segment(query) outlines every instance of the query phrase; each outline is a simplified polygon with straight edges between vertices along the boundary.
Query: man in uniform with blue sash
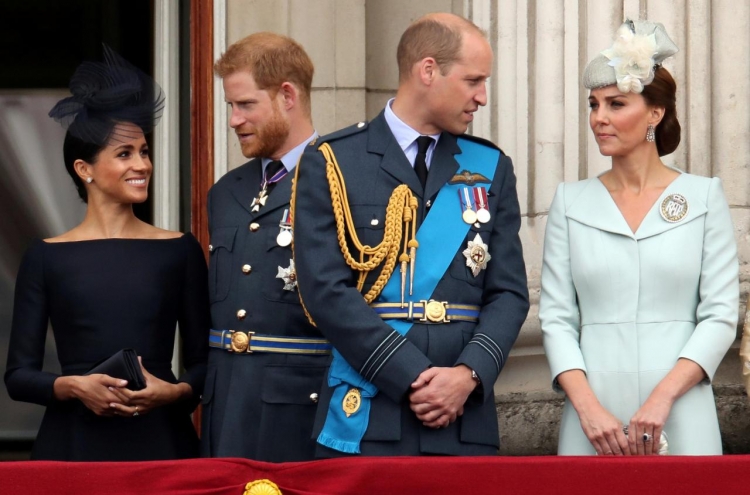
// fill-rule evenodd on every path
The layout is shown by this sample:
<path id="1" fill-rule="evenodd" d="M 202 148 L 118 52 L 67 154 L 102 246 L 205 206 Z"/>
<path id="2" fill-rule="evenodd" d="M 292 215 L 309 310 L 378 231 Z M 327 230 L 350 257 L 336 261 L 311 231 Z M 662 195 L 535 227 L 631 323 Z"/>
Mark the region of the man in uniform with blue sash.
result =
<path id="1" fill-rule="evenodd" d="M 300 297 L 312 321 L 335 348 L 314 426 L 318 458 L 345 455 L 495 455 L 500 444 L 493 387 L 528 312 L 528 292 L 519 235 L 520 215 L 511 160 L 490 142 L 464 135 L 478 108 L 486 104 L 486 81 L 492 70 L 492 51 L 483 32 L 467 20 L 451 14 L 430 14 L 415 21 L 406 31 L 398 44 L 399 86 L 396 96 L 372 122 L 359 124 L 324 137 L 308 147 L 298 166 L 292 205 L 295 237 L 294 251 Z"/>
<path id="2" fill-rule="evenodd" d="M 292 173 L 306 145 L 317 136 L 312 125 L 310 96 L 314 67 L 301 45 L 289 37 L 260 31 L 232 44 L 214 66 L 215 72 L 223 80 L 224 96 L 231 113 L 229 123 L 236 133 L 243 153 L 250 161 L 224 175 L 211 189 L 208 196 L 209 244 L 209 289 L 211 304 L 212 328 L 208 336 L 209 354 L 207 380 L 202 398 L 202 455 L 215 457 L 239 457 L 276 462 L 311 460 L 316 449 L 311 434 L 319 393 L 332 349 L 316 328 L 308 323 L 297 296 L 291 247 L 292 237 L 290 209 Z"/>

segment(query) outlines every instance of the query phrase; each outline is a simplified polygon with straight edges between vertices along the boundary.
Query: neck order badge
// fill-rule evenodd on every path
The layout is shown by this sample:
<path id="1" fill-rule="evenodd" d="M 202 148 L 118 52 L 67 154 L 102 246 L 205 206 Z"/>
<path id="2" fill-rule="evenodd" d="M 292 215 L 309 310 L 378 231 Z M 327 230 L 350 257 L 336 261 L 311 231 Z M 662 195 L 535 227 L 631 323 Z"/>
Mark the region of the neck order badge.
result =
<path id="1" fill-rule="evenodd" d="M 465 240 L 469 227 L 456 212 L 455 196 L 462 185 L 446 183 L 441 189 L 428 215 L 417 233 L 421 261 L 416 266 L 413 295 L 408 300 L 415 302 L 429 299 L 456 254 Z M 371 400 L 379 390 L 350 366 L 335 348 L 328 378 L 328 385 L 334 388 L 325 423 L 317 442 L 329 448 L 346 453 L 360 453 L 360 442 L 368 427 Z M 458 144 L 462 152 L 454 158 L 465 169 L 474 168 L 492 182 L 499 156 L 499 151 L 459 137 Z M 377 302 L 401 302 L 400 280 L 392 275 L 381 294 Z M 411 321 L 392 319 L 385 322 L 400 334 L 405 335 L 413 325 Z M 441 242 L 434 242 L 435 238 L 440 238 Z"/>
<path id="2" fill-rule="evenodd" d="M 281 180 L 288 172 L 280 160 L 276 160 L 268 163 L 265 170 L 263 182 L 261 184 L 261 189 L 257 197 L 252 200 L 251 207 L 253 213 L 254 213 L 259 211 L 261 207 L 265 205 L 272 185 Z"/>

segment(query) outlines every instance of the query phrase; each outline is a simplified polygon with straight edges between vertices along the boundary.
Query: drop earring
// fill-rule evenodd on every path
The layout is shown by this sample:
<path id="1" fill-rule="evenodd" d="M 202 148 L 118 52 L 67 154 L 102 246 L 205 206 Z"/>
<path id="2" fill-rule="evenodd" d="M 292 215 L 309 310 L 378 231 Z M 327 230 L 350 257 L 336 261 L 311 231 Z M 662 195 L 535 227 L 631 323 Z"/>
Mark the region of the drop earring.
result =
<path id="1" fill-rule="evenodd" d="M 646 136 L 646 141 L 649 142 L 654 142 L 655 140 L 655 131 L 653 125 L 649 124 L 647 129 Z"/>

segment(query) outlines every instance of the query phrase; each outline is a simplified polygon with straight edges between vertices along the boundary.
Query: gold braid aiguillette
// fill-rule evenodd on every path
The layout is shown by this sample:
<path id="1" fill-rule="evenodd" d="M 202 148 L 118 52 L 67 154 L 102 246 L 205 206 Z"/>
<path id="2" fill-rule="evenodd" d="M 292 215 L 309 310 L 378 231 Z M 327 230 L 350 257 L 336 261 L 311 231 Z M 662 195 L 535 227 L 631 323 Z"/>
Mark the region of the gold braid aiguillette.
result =
<path id="1" fill-rule="evenodd" d="M 376 246 L 363 245 L 359 240 L 349 204 L 344 179 L 332 149 L 328 143 L 323 143 L 319 148 L 326 161 L 326 172 L 336 224 L 338 243 L 346 263 L 358 273 L 357 289 L 361 292 L 368 274 L 383 264 L 380 273 L 370 289 L 363 297 L 369 305 L 378 296 L 393 273 L 397 261 L 401 261 L 401 292 L 402 306 L 404 299 L 407 265 L 414 262 L 416 255 L 415 222 L 417 201 L 406 184 L 398 185 L 391 194 L 386 210 L 383 240 Z M 355 258 L 350 251 L 347 236 L 351 241 L 360 259 Z M 399 257 L 399 248 L 403 240 L 403 251 Z"/>

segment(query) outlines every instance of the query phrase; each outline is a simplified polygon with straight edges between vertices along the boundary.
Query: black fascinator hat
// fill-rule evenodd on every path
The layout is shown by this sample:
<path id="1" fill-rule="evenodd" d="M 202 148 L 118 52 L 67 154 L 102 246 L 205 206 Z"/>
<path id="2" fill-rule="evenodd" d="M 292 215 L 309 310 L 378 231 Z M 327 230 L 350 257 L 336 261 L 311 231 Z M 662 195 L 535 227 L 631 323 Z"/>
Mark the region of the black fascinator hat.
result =
<path id="1" fill-rule="evenodd" d="M 159 85 L 149 76 L 128 62 L 106 45 L 104 45 L 104 62 L 84 62 L 76 70 L 70 81 L 69 89 L 73 95 L 58 102 L 48 114 L 66 128 L 70 134 L 82 141 L 102 147 L 111 139 L 126 139 L 135 137 L 133 128 L 129 126 L 115 126 L 119 123 L 130 123 L 136 125 L 146 134 L 152 130 L 160 118 L 164 108 L 165 96 Z"/>

